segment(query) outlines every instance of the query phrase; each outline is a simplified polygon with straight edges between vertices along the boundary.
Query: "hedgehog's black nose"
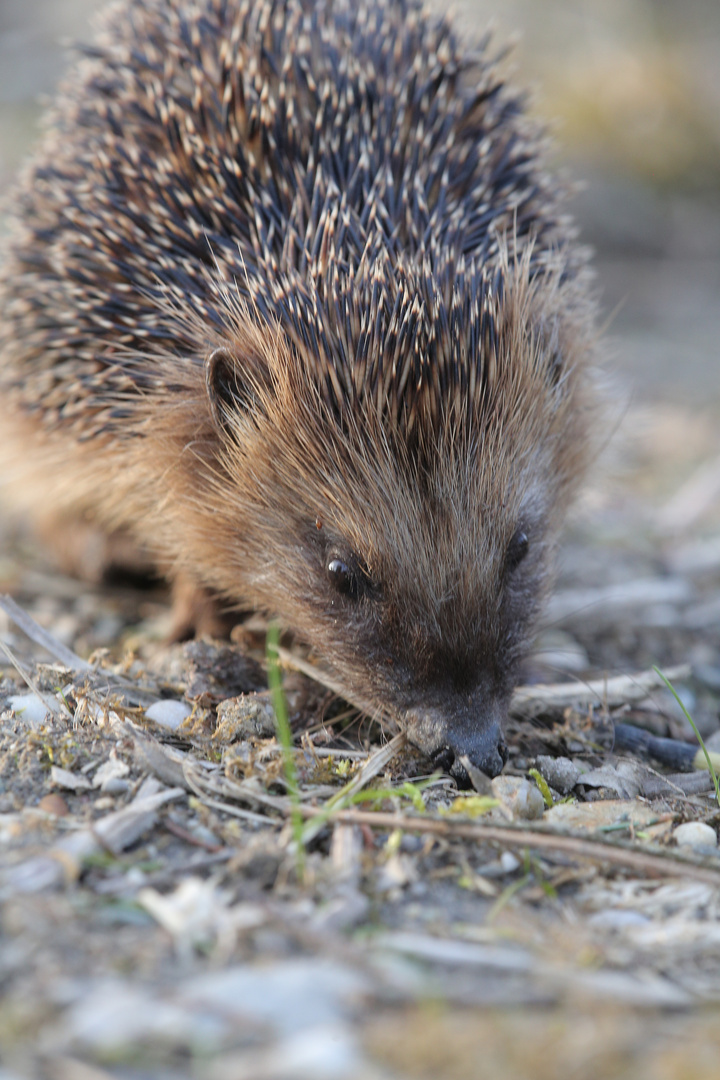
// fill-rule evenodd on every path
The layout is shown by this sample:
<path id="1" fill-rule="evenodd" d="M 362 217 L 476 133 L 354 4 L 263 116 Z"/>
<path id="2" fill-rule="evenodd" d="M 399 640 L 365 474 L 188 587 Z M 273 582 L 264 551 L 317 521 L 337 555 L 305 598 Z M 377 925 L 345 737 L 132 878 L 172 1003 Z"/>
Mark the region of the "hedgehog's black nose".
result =
<path id="1" fill-rule="evenodd" d="M 466 768 L 462 762 L 463 758 L 467 760 L 489 778 L 492 779 L 501 773 L 508 758 L 508 753 L 506 743 L 501 738 L 496 747 L 479 757 L 456 756 L 449 770 L 459 788 L 469 788 L 474 786 Z"/>
<path id="2" fill-rule="evenodd" d="M 453 776 L 460 787 L 471 787 L 472 782 L 468 772 L 470 767 L 481 772 L 492 779 L 501 773 L 509 755 L 502 730 L 506 711 L 506 702 L 488 693 L 475 695 L 450 703 L 456 707 L 428 706 L 407 712 L 405 724 L 407 734 L 412 742 L 429 755 L 435 766 L 449 772 Z"/>
<path id="3" fill-rule="evenodd" d="M 467 788 L 472 786 L 470 777 L 462 762 L 462 758 L 467 758 L 471 765 L 492 779 L 501 773 L 509 757 L 500 722 L 494 719 L 489 723 L 483 724 L 471 731 L 464 731 L 456 736 L 449 745 L 445 745 L 432 755 L 433 763 L 451 774 L 455 779 L 459 787 Z"/>

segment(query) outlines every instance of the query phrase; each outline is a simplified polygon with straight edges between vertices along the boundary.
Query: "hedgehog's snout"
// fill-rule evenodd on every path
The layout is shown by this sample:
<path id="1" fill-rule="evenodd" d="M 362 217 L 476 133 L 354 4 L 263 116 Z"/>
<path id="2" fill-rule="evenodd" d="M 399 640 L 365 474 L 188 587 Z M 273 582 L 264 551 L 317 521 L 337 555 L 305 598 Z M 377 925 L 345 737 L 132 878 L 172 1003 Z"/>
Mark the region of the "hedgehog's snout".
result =
<path id="1" fill-rule="evenodd" d="M 494 728 L 489 732 L 482 731 L 470 747 L 463 746 L 456 749 L 446 746 L 440 754 L 450 763 L 442 765 L 456 781 L 460 788 L 468 788 L 474 785 L 463 761 L 468 761 L 470 765 L 491 779 L 501 774 L 509 756 L 502 732 Z M 440 764 L 439 760 L 434 757 L 434 764 Z"/>
<path id="2" fill-rule="evenodd" d="M 508 754 L 503 732 L 503 721 L 506 710 L 499 701 L 491 699 L 478 702 L 471 698 L 461 707 L 447 711 L 436 708 L 415 709 L 407 715 L 405 727 L 409 739 L 430 757 L 434 765 L 448 771 L 461 787 L 473 786 L 462 759 L 491 779 L 502 773 Z"/>
<path id="3" fill-rule="evenodd" d="M 496 721 L 488 725 L 482 725 L 467 737 L 463 737 L 444 747 L 432 756 L 434 764 L 438 765 L 450 773 L 461 788 L 467 788 L 473 785 L 463 761 L 467 760 L 470 765 L 492 779 L 501 773 L 508 758 L 507 748 L 501 727 Z"/>

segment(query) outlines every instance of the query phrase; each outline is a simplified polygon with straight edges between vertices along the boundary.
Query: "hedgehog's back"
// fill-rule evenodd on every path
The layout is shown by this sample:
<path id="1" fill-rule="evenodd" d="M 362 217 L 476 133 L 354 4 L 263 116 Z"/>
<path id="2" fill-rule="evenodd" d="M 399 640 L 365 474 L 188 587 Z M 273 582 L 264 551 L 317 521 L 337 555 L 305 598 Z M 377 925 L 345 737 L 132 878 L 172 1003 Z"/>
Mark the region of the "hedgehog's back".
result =
<path id="1" fill-rule="evenodd" d="M 462 280 L 459 314 L 468 322 L 482 288 L 498 288 L 499 239 L 510 234 L 516 255 L 533 237 L 533 259 L 540 270 L 552 251 L 566 247 L 566 231 L 537 160 L 535 137 L 523 118 L 518 97 L 506 91 L 482 53 L 467 59 L 444 21 L 428 21 L 411 2 L 311 5 L 294 0 L 241 3 L 236 0 L 144 0 L 115 6 L 96 43 L 65 86 L 35 160 L 15 196 L 15 237 L 1 274 L 0 381 L 51 427 L 70 424 L 84 438 L 132 420 L 127 396 L 168 386 L 167 365 L 154 362 L 158 356 L 198 364 L 235 319 L 225 288 L 250 299 L 257 318 L 286 325 L 293 341 L 332 354 L 332 363 L 354 384 L 353 367 L 363 356 L 364 310 L 371 306 L 382 333 L 423 304 L 438 326 L 451 319 L 451 295 Z M 418 327 L 408 325 L 408 342 L 418 339 Z"/>

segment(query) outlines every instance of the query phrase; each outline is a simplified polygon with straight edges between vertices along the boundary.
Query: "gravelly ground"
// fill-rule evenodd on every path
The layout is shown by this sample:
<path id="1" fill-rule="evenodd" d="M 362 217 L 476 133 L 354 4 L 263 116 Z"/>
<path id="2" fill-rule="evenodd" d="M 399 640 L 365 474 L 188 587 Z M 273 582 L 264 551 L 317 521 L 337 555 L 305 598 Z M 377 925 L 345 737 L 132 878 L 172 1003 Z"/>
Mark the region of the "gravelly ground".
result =
<path id="1" fill-rule="evenodd" d="M 69 648 L 104 665 L 90 678 L 55 666 L 0 612 L 0 637 L 57 712 L 10 711 L 9 696 L 29 692 L 8 661 L 0 675 L 0 1077 L 98 1078 L 472 1077 L 715 1078 L 718 1048 L 720 858 L 714 844 L 682 862 L 672 833 L 681 821 L 703 821 L 716 831 L 720 814 L 702 774 L 673 775 L 671 787 L 657 782 L 658 762 L 601 750 L 603 702 L 512 724 L 509 781 L 494 788 L 506 808 L 473 820 L 478 803 L 460 806 L 451 784 L 440 777 L 421 796 L 430 809 L 422 815 L 401 793 L 352 809 L 309 843 L 303 884 L 290 841 L 282 768 L 269 740 L 216 736 L 216 702 L 238 690 L 223 683 L 218 651 L 162 647 L 168 609 L 163 591 L 93 590 L 58 575 L 36 547 L 0 520 L 0 587 Z M 717 362 L 720 214 L 712 191 L 713 154 L 682 143 L 688 165 L 682 178 L 655 175 L 668 156 L 646 131 L 671 139 L 690 115 L 657 75 L 661 118 L 644 130 L 651 167 L 632 159 L 632 138 L 614 138 L 606 116 L 594 116 L 593 139 L 581 137 L 574 109 L 562 106 L 568 160 L 590 180 L 577 205 L 585 233 L 599 249 L 599 279 L 611 324 L 606 341 L 618 383 L 617 431 L 567 534 L 556 595 L 527 673 L 528 681 L 586 680 L 690 663 L 693 672 L 675 683 L 709 745 L 718 737 L 720 698 L 720 366 Z M 506 30 L 522 19 L 549 60 L 525 63 L 532 78 L 544 77 L 546 103 L 587 99 L 572 63 L 554 78 L 558 55 L 589 42 L 621 72 L 635 55 L 657 73 L 669 40 L 711 105 L 718 35 L 703 5 L 665 5 L 628 4 L 624 37 L 610 5 L 533 5 L 516 0 L 497 17 Z M 0 176 L 7 181 L 34 117 L 33 94 L 49 90 L 58 71 L 56 34 L 83 34 L 90 2 L 11 3 L 0 9 Z M 285 675 L 295 728 L 310 727 L 297 761 L 308 803 L 324 804 L 384 742 L 377 729 L 341 719 L 344 708 L 299 675 Z M 508 831 L 499 840 L 462 834 L 462 827 L 536 829 L 538 822 L 517 816 L 516 786 L 544 753 L 604 772 L 571 788 L 572 806 L 545 811 L 541 834 L 602 843 L 620 836 L 620 847 L 539 847 Z M 688 726 L 666 690 L 640 702 L 610 707 L 615 720 L 634 720 L 656 736 L 690 739 Z M 178 733 L 146 720 L 147 695 L 182 700 L 195 712 Z M 425 774 L 426 763 L 400 749 L 368 786 L 385 788 Z M 362 810 L 402 815 L 402 829 L 357 816 Z M 262 632 L 244 637 L 262 661 Z M 123 674 L 136 687 L 129 706 L 127 685 L 106 688 Z M 616 126 L 629 100 L 613 106 Z"/>

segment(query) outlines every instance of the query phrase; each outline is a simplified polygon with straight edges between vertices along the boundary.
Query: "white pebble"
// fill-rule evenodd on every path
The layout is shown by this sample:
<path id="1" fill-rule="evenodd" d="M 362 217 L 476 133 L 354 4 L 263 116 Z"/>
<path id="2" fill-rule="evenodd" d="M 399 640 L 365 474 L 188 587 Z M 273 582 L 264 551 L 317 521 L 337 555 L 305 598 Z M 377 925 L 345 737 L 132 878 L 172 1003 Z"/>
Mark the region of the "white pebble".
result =
<path id="1" fill-rule="evenodd" d="M 192 712 L 192 708 L 186 703 L 176 700 L 168 700 L 154 702 L 145 712 L 146 718 L 160 725 L 173 730 L 177 729 Z"/>
<path id="2" fill-rule="evenodd" d="M 673 836 L 678 846 L 697 847 L 717 847 L 717 836 L 713 828 L 703 822 L 688 822 L 677 827 L 674 831 Z"/>
<path id="3" fill-rule="evenodd" d="M 500 865 L 503 872 L 507 874 L 515 872 L 521 865 L 520 861 L 511 851 L 504 851 L 500 857 Z"/>
<path id="4" fill-rule="evenodd" d="M 43 701 L 34 693 L 12 695 L 9 699 L 9 705 L 22 720 L 32 726 L 41 725 L 45 720 L 49 710 Z"/>

